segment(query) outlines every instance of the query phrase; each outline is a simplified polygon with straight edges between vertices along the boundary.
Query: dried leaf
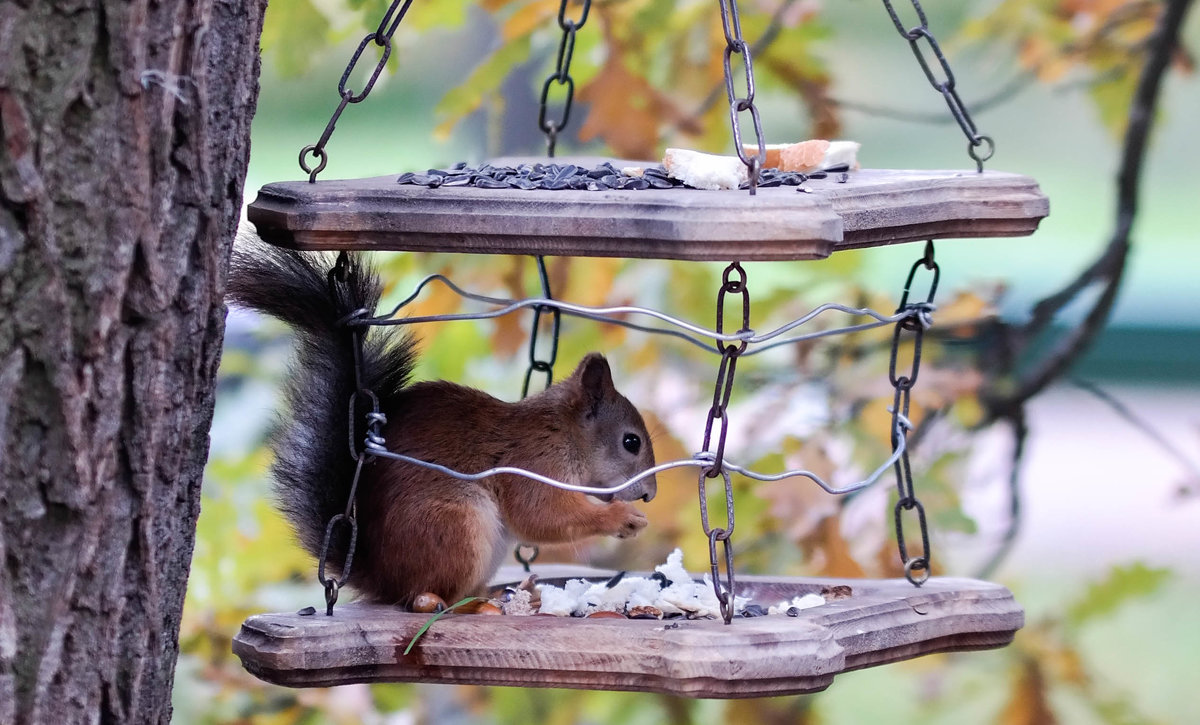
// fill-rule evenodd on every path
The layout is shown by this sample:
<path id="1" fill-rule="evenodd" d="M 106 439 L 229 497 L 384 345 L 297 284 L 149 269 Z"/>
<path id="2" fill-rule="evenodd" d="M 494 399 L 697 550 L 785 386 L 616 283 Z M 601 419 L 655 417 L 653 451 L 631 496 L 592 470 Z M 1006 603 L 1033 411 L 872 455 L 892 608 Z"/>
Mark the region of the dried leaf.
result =
<path id="1" fill-rule="evenodd" d="M 657 540 L 660 536 L 662 543 L 674 545 L 685 532 L 699 528 L 697 520 L 696 486 L 697 474 L 695 468 L 676 468 L 657 474 L 657 494 L 652 501 L 641 506 L 652 523 L 639 538 L 645 538 L 646 534 L 652 534 Z M 651 411 L 643 410 L 643 417 L 653 444 L 656 460 L 660 462 L 690 458 L 692 452 L 671 434 L 666 424 Z"/>
<path id="2" fill-rule="evenodd" d="M 798 479 L 759 484 L 758 494 L 768 502 L 769 515 L 776 520 L 780 529 L 789 540 L 799 543 L 813 536 L 819 526 L 825 519 L 837 515 L 839 508 L 836 499 L 807 479 Z M 788 469 L 802 467 L 830 482 L 833 478 L 835 466 L 820 443 L 801 446 L 793 455 L 786 456 L 784 464 Z"/>
<path id="3" fill-rule="evenodd" d="M 822 519 L 815 533 L 807 542 L 813 549 L 814 555 L 819 554 L 822 562 L 818 572 L 819 577 L 860 578 L 866 576 L 865 571 L 851 555 L 848 543 L 840 532 L 840 513 Z"/>
<path id="4" fill-rule="evenodd" d="M 998 721 L 1002 725 L 1052 725 L 1058 722 L 1050 706 L 1045 678 L 1040 665 L 1036 659 L 1025 659 L 1009 700 Z"/>
<path id="5" fill-rule="evenodd" d="M 618 157 L 633 159 L 654 159 L 657 154 L 659 128 L 661 123 L 687 123 L 684 114 L 665 96 L 661 94 L 644 78 L 627 70 L 617 49 L 610 48 L 607 60 L 598 73 L 577 94 L 580 101 L 589 104 L 589 113 L 579 132 L 579 139 L 584 142 L 599 138 L 604 140 Z"/>

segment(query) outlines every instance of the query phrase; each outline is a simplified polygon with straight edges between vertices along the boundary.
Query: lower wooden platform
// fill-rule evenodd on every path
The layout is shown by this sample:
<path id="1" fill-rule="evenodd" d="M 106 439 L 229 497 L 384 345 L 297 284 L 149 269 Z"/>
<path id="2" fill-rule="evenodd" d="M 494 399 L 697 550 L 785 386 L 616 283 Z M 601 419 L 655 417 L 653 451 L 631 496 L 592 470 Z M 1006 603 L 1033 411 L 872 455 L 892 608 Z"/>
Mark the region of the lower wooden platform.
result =
<path id="1" fill-rule="evenodd" d="M 904 580 L 847 580 L 745 576 L 738 579 L 739 594 L 765 605 L 832 586 L 850 586 L 851 597 L 801 611 L 797 618 L 778 615 L 735 619 L 730 626 L 718 620 L 583 619 L 542 616 L 449 615 L 435 622 L 407 656 L 403 650 L 431 615 L 401 612 L 392 607 L 354 603 L 338 605 L 333 616 L 280 613 L 251 616 L 233 641 L 233 650 L 248 671 L 267 682 L 294 687 L 323 686 L 368 682 L 411 682 L 646 691 L 701 698 L 740 698 L 809 693 L 826 689 L 838 673 L 939 652 L 995 648 L 1009 643 L 1024 621 L 1023 611 L 1005 587 L 971 579 L 934 578 L 918 589 Z"/>

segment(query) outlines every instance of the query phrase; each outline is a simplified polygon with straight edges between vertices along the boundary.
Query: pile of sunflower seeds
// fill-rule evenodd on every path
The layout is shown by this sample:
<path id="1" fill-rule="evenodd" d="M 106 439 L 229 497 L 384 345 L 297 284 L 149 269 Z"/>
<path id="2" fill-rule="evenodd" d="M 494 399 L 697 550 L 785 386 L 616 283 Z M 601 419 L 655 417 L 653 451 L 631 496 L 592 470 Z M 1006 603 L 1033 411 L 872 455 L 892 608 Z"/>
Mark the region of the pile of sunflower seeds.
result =
<path id="1" fill-rule="evenodd" d="M 400 184 L 424 186 L 430 188 L 468 186 L 487 189 L 558 190 L 630 190 L 690 188 L 680 181 L 670 178 L 663 166 L 653 166 L 642 169 L 640 175 L 626 173 L 606 161 L 591 169 L 571 164 L 544 163 L 524 164 L 516 166 L 494 166 L 487 164 L 477 167 L 470 167 L 463 161 L 447 169 L 430 169 L 425 173 L 404 173 L 397 179 Z M 794 186 L 798 187 L 807 180 L 825 178 L 828 172 L 838 172 L 846 169 L 835 169 L 807 174 L 796 172 L 783 172 L 776 169 L 762 169 L 758 187 Z M 740 188 L 749 188 L 747 183 Z"/>

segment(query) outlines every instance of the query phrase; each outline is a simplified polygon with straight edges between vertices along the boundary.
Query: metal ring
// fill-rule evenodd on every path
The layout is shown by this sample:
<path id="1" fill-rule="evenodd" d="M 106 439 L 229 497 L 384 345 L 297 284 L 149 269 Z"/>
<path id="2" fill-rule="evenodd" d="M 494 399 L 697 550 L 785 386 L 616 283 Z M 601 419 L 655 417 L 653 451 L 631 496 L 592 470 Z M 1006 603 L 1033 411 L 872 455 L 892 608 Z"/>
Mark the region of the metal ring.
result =
<path id="1" fill-rule="evenodd" d="M 316 177 L 326 166 L 328 158 L 327 153 L 324 148 L 319 148 L 316 144 L 305 146 L 301 151 L 299 157 L 299 163 L 303 171 L 309 174 L 310 178 L 310 183 L 315 182 Z M 320 159 L 318 165 L 314 168 L 310 168 L 306 162 L 305 158 L 310 152 Z"/>
<path id="2" fill-rule="evenodd" d="M 995 144 L 992 138 L 986 135 L 980 135 L 969 144 L 968 151 L 969 156 L 979 164 L 988 160 L 994 155 L 995 149 Z M 986 145 L 987 149 L 986 153 L 978 154 L 976 150 L 978 147 Z"/>
<path id="3" fill-rule="evenodd" d="M 326 616 L 332 616 L 333 612 L 333 608 L 337 601 L 340 589 L 340 583 L 333 579 L 326 581 L 325 588 L 325 598 L 327 606 L 326 611 Z"/>
<path id="4" fill-rule="evenodd" d="M 742 291 L 745 287 L 747 280 L 745 269 L 741 266 L 739 262 L 732 262 L 723 270 L 722 277 L 722 284 L 728 286 L 726 291 L 738 293 Z M 735 271 L 738 273 L 738 279 L 730 281 L 730 273 Z"/>
<path id="5" fill-rule="evenodd" d="M 924 584 L 929 579 L 931 574 L 929 566 L 924 557 L 914 557 L 905 562 L 904 567 L 904 573 L 907 580 L 913 585 L 918 587 Z M 914 576 L 913 572 L 915 570 L 923 573 L 919 576 Z"/>
<path id="6" fill-rule="evenodd" d="M 522 544 L 518 544 L 514 550 L 514 558 L 522 565 L 525 572 L 529 573 L 531 569 L 531 564 L 536 561 L 540 553 L 539 547 L 535 545 Z M 524 548 L 532 551 L 527 558 L 523 553 Z"/>

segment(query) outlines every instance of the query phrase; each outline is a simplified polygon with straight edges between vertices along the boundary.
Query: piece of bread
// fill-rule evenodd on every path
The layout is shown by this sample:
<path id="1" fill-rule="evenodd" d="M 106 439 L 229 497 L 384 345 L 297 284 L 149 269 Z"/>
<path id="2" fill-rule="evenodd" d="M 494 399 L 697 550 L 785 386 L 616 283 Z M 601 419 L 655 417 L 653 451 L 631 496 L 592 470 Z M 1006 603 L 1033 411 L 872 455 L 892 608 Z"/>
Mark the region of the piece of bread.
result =
<path id="1" fill-rule="evenodd" d="M 762 164 L 762 168 L 780 168 L 780 157 L 782 150 L 792 145 L 790 144 L 764 144 L 765 157 Z M 757 153 L 758 149 L 756 145 L 751 145 L 743 144 L 743 151 L 748 158 Z"/>
<path id="2" fill-rule="evenodd" d="M 822 168 L 826 154 L 831 145 L 828 140 L 810 140 L 786 146 L 780 153 L 780 170 L 804 172 L 816 170 Z"/>
<path id="3" fill-rule="evenodd" d="M 744 163 L 737 156 L 720 156 L 683 149 L 669 148 L 665 151 L 663 165 L 670 177 L 676 179 L 693 188 L 710 190 L 725 189 L 735 189 L 748 180 L 748 172 Z"/>
<path id="4" fill-rule="evenodd" d="M 791 144 L 771 144 L 765 146 L 764 168 L 776 168 L 782 171 L 806 173 L 843 165 L 851 169 L 858 169 L 857 154 L 861 144 L 851 141 L 830 141 L 818 139 Z M 757 146 L 743 145 L 744 152 L 748 155 L 757 153 Z"/>

